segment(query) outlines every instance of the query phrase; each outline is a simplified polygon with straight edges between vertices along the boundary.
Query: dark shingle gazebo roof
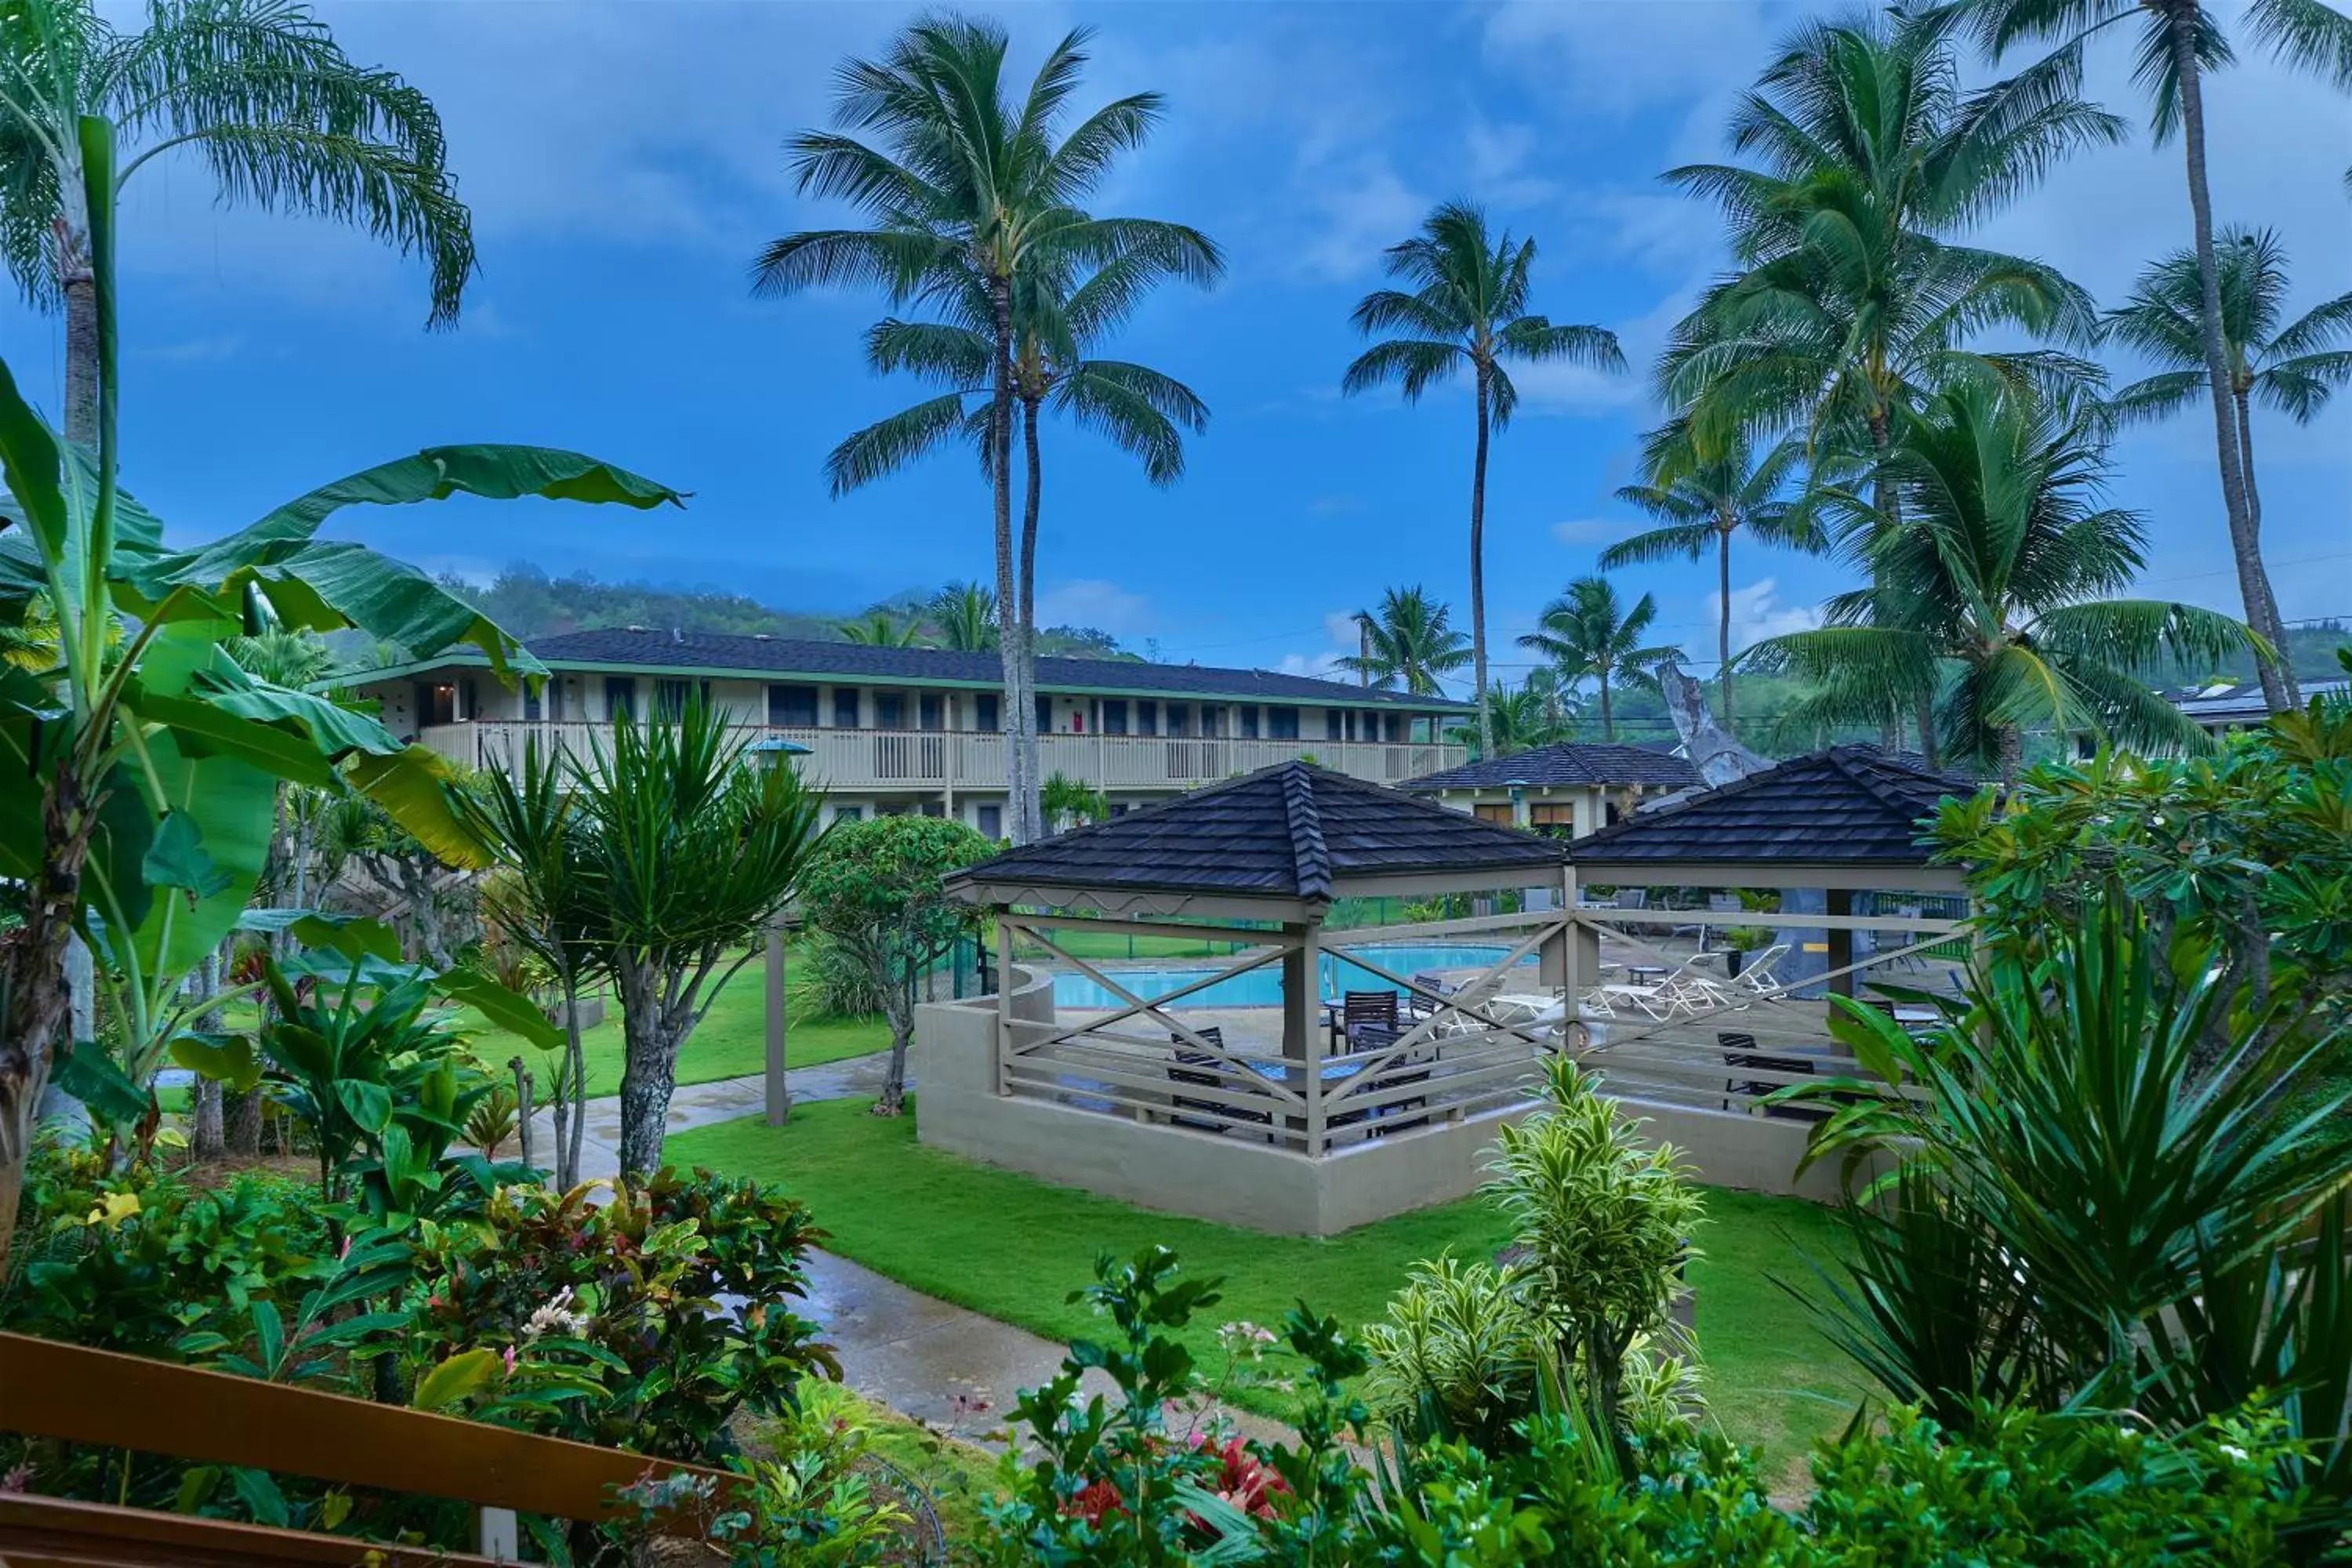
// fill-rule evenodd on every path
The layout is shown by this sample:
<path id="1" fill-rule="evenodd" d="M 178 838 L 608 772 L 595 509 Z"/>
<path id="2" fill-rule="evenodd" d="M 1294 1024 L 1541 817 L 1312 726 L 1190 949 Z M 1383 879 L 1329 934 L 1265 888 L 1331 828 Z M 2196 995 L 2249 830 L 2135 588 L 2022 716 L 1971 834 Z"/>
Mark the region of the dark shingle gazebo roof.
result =
<path id="1" fill-rule="evenodd" d="M 1268 913 L 1308 916 L 1334 898 L 1525 885 L 1556 877 L 1566 858 L 1562 842 L 1486 822 L 1403 793 L 1299 762 L 1288 762 L 1011 851 L 949 875 L 948 891 L 977 901 L 1054 905 L 1084 902 L 1108 909 L 1135 903 L 1172 910 L 1189 902 L 1266 904 Z"/>
<path id="2" fill-rule="evenodd" d="M 1693 870 L 1721 868 L 1754 885 L 1959 887 L 1957 868 L 1929 866 L 1928 851 L 1919 843 L 1923 822 L 1945 797 L 1971 795 L 1978 785 L 1865 746 L 1847 744 L 1802 756 L 1720 787 L 1696 792 L 1574 841 L 1569 852 L 1580 881 L 1706 881 Z"/>
<path id="3" fill-rule="evenodd" d="M 1691 763 L 1666 752 L 1633 744 L 1563 742 L 1486 760 L 1412 779 L 1400 787 L 1415 792 L 1519 786 L 1696 785 L 1701 779 Z"/>

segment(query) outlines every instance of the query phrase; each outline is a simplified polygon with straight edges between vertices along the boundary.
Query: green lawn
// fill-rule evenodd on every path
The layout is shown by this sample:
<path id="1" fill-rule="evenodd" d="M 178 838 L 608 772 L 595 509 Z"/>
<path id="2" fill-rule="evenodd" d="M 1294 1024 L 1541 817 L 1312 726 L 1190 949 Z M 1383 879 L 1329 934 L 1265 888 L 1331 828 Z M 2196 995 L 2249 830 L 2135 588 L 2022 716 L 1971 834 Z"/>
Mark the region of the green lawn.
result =
<path id="1" fill-rule="evenodd" d="M 961 1160 L 916 1144 L 914 1119 L 876 1120 L 857 1102 L 807 1104 L 781 1130 L 751 1119 L 682 1132 L 669 1140 L 672 1159 L 772 1180 L 811 1205 L 834 1250 L 916 1289 L 1058 1340 L 1099 1331 L 1095 1319 L 1063 1297 L 1088 1279 L 1098 1251 L 1130 1254 L 1155 1241 L 1176 1248 L 1188 1268 L 1225 1277 L 1225 1300 L 1186 1331 L 1196 1355 L 1213 1365 L 1216 1324 L 1236 1318 L 1274 1325 L 1298 1297 L 1352 1323 L 1377 1318 L 1412 1262 L 1447 1249 L 1486 1257 L 1506 1242 L 1504 1222 L 1475 1199 L 1399 1216 L 1326 1240 L 1282 1237 L 1160 1214 Z M 1847 1420 L 1861 1386 L 1801 1308 L 1767 1277 L 1809 1279 L 1800 1251 L 1826 1256 L 1837 1239 L 1832 1216 L 1811 1204 L 1714 1190 L 1691 1270 L 1709 1396 L 1717 1417 L 1735 1438 L 1763 1447 L 1775 1467 L 1793 1467 L 1805 1447 Z"/>
<path id="2" fill-rule="evenodd" d="M 679 1055 L 677 1083 L 695 1084 L 760 1073 L 764 1069 L 764 976 L 756 960 L 736 973 L 721 991 Z M 805 1068 L 888 1048 L 887 1026 L 877 1018 L 788 1024 L 787 1068 Z M 608 1003 L 604 1022 L 583 1035 L 588 1094 L 593 1098 L 617 1094 L 622 1072 L 623 1042 L 617 1007 Z M 468 1030 L 475 1057 L 497 1068 L 520 1053 L 543 1082 L 552 1074 L 552 1057 L 544 1057 L 510 1032 L 488 1027 L 478 1014 L 466 1008 L 458 1014 L 460 1026 Z"/>

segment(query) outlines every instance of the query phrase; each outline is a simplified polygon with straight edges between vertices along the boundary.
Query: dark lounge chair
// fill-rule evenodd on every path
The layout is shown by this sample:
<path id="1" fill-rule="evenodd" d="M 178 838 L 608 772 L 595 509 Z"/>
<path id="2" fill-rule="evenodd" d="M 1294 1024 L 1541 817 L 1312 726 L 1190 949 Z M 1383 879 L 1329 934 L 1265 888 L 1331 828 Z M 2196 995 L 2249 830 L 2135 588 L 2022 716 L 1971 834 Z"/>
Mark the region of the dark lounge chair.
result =
<path id="1" fill-rule="evenodd" d="M 1355 1044 L 1359 1028 L 1365 1026 L 1379 1026 L 1389 1030 L 1391 1038 L 1394 1038 L 1399 1021 L 1398 994 L 1392 991 L 1373 992 L 1350 991 L 1344 994 L 1341 1024 L 1345 1043 L 1342 1048 L 1351 1055 L 1360 1047 Z"/>
<path id="2" fill-rule="evenodd" d="M 1227 1068 L 1218 1058 L 1197 1049 L 1184 1037 L 1171 1032 L 1175 1061 L 1167 1071 L 1172 1084 L 1222 1090 L 1225 1087 Z M 1225 1120 L 1210 1121 L 1171 1114 L 1171 1124 L 1193 1130 L 1223 1133 L 1234 1122 L 1272 1123 L 1271 1113 L 1242 1110 L 1221 1103 L 1174 1094 L 1170 1101 L 1173 1110 L 1204 1113 Z M 1202 1039 L 1222 1050 L 1224 1046 L 1220 1026 L 1210 1026 L 1193 1031 Z"/>
<path id="3" fill-rule="evenodd" d="M 1717 1033 L 1727 1069 L 1776 1072 L 1795 1076 L 1813 1076 L 1814 1060 L 1806 1057 L 1760 1054 L 1755 1036 L 1745 1032 L 1726 1031 Z M 1786 1086 L 1764 1079 L 1727 1079 L 1722 1109 L 1732 1110 L 1731 1095 L 1737 1094 L 1753 1098 L 1768 1095 Z M 1812 1105 L 1778 1104 L 1765 1107 L 1769 1118 L 1811 1122 L 1827 1121 L 1832 1112 Z"/>
<path id="4" fill-rule="evenodd" d="M 1374 1131 L 1379 1134 L 1409 1130 L 1427 1125 L 1425 1099 L 1411 1099 L 1333 1119 L 1333 1126 L 1353 1124 L 1369 1115 L 1382 1123 Z M 1426 1083 L 1431 1077 L 1430 1065 L 1434 1059 L 1434 1047 L 1423 1044 L 1378 1072 L 1370 1092 L 1381 1092 L 1402 1086 Z M 1350 1030 L 1350 1056 L 1384 1051 L 1403 1036 L 1404 1029 L 1397 1026 L 1367 1023 Z M 1411 1113 L 1412 1121 L 1398 1120 Z"/>

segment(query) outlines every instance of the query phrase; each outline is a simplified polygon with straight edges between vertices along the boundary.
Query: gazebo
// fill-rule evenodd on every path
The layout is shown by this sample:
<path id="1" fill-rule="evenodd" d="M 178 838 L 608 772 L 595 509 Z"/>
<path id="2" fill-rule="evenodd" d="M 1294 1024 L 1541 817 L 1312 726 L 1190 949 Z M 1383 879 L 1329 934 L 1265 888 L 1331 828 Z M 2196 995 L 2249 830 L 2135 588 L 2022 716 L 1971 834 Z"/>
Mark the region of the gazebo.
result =
<path id="1" fill-rule="evenodd" d="M 1496 1119 L 1523 1111 L 1533 1058 L 1561 1040 L 1569 981 L 1563 844 L 1296 761 L 1003 854 L 950 876 L 949 892 L 992 910 L 999 975 L 993 997 L 920 1009 L 916 1063 L 918 1133 L 923 1142 L 1159 1207 L 1273 1230 L 1323 1235 L 1473 1190 Z M 1458 900 L 1495 912 L 1472 919 L 1337 929 L 1332 917 L 1387 897 Z M 1093 955 L 1106 936 L 1228 950 L 1203 967 L 1126 969 Z M 1053 969 L 1013 963 L 1020 939 L 1043 948 Z M 1083 1000 L 1057 1003 L 1057 984 Z"/>

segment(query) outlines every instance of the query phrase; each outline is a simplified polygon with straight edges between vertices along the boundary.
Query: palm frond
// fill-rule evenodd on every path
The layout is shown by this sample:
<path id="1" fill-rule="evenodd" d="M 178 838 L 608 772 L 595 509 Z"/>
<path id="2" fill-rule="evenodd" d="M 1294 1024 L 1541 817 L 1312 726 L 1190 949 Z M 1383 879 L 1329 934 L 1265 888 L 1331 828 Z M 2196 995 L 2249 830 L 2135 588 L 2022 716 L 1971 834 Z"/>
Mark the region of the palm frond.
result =
<path id="1" fill-rule="evenodd" d="M 915 405 L 860 429 L 835 447 L 826 458 L 825 468 L 830 493 L 835 498 L 897 471 L 949 441 L 968 434 L 965 399 L 961 394 L 949 394 Z"/>

